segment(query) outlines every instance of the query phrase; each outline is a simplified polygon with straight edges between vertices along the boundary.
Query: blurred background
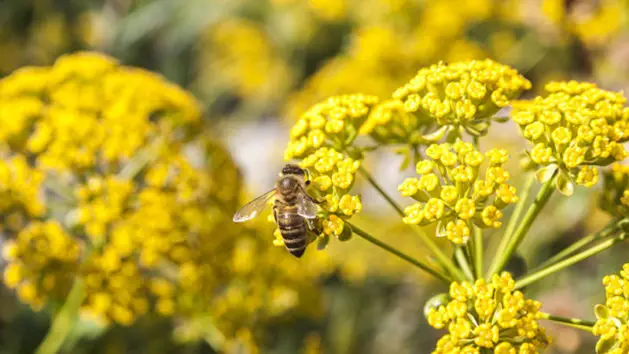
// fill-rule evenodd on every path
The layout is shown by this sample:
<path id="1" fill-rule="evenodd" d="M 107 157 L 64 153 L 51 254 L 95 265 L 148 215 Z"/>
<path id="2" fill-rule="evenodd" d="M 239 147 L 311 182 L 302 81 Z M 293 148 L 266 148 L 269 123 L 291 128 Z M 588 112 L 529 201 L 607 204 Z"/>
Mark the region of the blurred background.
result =
<path id="1" fill-rule="evenodd" d="M 192 92 L 201 102 L 213 136 L 221 136 L 244 178 L 245 190 L 241 203 L 271 188 L 284 161 L 282 157 L 291 124 L 307 107 L 330 95 L 359 92 L 385 97 L 412 77 L 419 68 L 441 61 L 481 58 L 491 58 L 516 68 L 533 83 L 532 97 L 550 80 L 571 79 L 596 82 L 605 89 L 629 91 L 629 0 L 135 0 L 1 0 L 0 5 L 0 78 L 25 65 L 51 65 L 60 55 L 81 50 L 96 50 L 112 56 L 124 64 L 149 69 Z M 302 267 L 316 295 L 300 297 L 300 305 L 314 311 L 289 312 L 244 326 L 245 331 L 224 334 L 239 343 L 231 352 L 254 352 L 247 339 L 254 332 L 257 350 L 264 353 L 428 353 L 440 333 L 428 327 L 422 313 L 427 298 L 445 290 L 428 277 L 357 238 L 346 243 L 332 242 L 324 252 L 311 249 L 295 267 Z M 83 325 L 65 351 L 75 353 L 208 353 L 228 351 L 196 336 L 181 335 L 182 324 L 176 319 L 149 316 L 128 327 Z M 627 260 L 627 247 L 623 245 L 540 282 L 528 289 L 530 297 L 540 300 L 549 313 L 593 320 L 592 305 L 603 300 L 602 275 L 614 272 Z M 609 218 L 597 208 L 597 194 L 580 189 L 570 200 L 557 196 L 536 223 L 521 255 L 531 266 L 583 235 L 604 225 Z M 18 301 L 12 291 L 2 287 L 0 291 L 0 353 L 31 353 L 47 331 L 50 313 L 35 312 Z M 362 181 L 357 181 L 366 207 L 355 223 L 420 258 L 425 253 L 386 204 Z M 402 159 L 392 151 L 368 158 L 367 167 L 392 195 L 397 195 L 397 186 L 405 177 L 398 169 Z M 547 325 L 555 340 L 551 353 L 593 353 L 595 339 L 576 330 Z M 513 124 L 494 125 L 483 147 L 500 146 L 512 150 L 511 170 L 519 186 L 517 158 L 525 146 Z M 255 236 L 273 247 L 270 233 L 260 232 Z M 277 257 L 289 257 L 286 253 L 276 252 Z"/>

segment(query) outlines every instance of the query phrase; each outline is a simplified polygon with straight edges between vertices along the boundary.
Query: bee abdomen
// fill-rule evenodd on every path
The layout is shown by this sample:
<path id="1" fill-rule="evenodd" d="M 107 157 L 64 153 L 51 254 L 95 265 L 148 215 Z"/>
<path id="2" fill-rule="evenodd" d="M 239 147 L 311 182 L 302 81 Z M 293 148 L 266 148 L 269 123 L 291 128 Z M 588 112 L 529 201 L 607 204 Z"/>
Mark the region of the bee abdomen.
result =
<path id="1" fill-rule="evenodd" d="M 297 257 L 301 257 L 305 251 L 307 244 L 307 231 L 305 222 L 303 217 L 289 212 L 280 212 L 277 216 L 277 222 L 287 250 L 293 255 Z"/>

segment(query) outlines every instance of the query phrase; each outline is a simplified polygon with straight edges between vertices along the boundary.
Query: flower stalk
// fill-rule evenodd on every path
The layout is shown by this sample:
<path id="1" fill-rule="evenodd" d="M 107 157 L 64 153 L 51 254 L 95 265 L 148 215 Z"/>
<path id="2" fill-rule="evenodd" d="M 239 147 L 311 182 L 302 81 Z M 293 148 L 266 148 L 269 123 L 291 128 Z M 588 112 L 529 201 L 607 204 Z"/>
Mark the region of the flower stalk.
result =
<path id="1" fill-rule="evenodd" d="M 474 280 L 474 275 L 463 248 L 459 246 L 457 246 L 455 250 L 455 257 L 457 261 L 457 262 L 463 271 L 467 279 L 467 280 L 472 281 Z"/>
<path id="2" fill-rule="evenodd" d="M 447 270 L 449 274 L 453 276 L 455 279 L 460 281 L 465 279 L 465 275 L 456 266 L 452 260 L 446 256 L 438 245 L 425 233 L 418 227 L 413 227 L 415 233 L 419 236 L 421 240 L 428 249 L 436 258 L 440 265 Z M 375 180 L 368 171 L 361 166 L 359 170 L 360 172 L 380 194 L 396 211 L 401 217 L 405 216 L 403 209 L 397 204 Z"/>
<path id="3" fill-rule="evenodd" d="M 67 336 L 77 321 L 79 314 L 79 309 L 83 301 L 85 294 L 83 280 L 78 276 L 74 282 L 66 301 L 54 318 L 50 328 L 46 336 L 35 352 L 37 354 L 53 354 L 59 352 Z"/>
<path id="4" fill-rule="evenodd" d="M 530 274 L 516 281 L 515 288 L 519 289 L 531 284 L 545 277 L 575 264 L 590 257 L 610 248 L 617 243 L 621 241 L 625 238 L 625 233 L 620 233 L 620 234 L 611 239 L 602 242 L 595 246 L 547 267 L 536 272 Z"/>
<path id="5" fill-rule="evenodd" d="M 586 331 L 591 333 L 594 325 L 594 321 L 589 321 L 580 319 L 563 317 L 549 314 L 542 312 L 540 314 L 542 319 L 548 320 L 560 324 L 574 328 Z"/>
<path id="6" fill-rule="evenodd" d="M 483 263 L 484 265 L 483 258 L 483 236 L 482 231 L 478 226 L 474 226 L 473 230 L 474 234 L 473 243 L 473 257 L 475 273 L 476 279 L 480 279 L 483 275 Z"/>
<path id="7" fill-rule="evenodd" d="M 490 275 L 499 273 L 507 263 L 528 232 L 533 223 L 552 195 L 555 188 L 555 176 L 554 176 L 543 184 L 534 201 L 529 207 L 524 217 L 512 236 L 509 237 L 505 248 L 503 252 L 497 252 L 494 260 L 488 274 Z"/>
<path id="8" fill-rule="evenodd" d="M 363 230 L 357 226 L 351 223 L 347 222 L 347 223 L 351 228 L 354 234 L 355 234 L 369 242 L 398 257 L 410 263 L 426 272 L 443 281 L 446 283 L 448 283 L 452 281 L 448 276 L 438 271 L 433 269 L 427 265 L 380 240 L 376 238 L 367 232 Z"/>
<path id="9" fill-rule="evenodd" d="M 611 234 L 618 229 L 617 220 L 612 220 L 611 222 L 598 232 L 588 235 L 575 242 L 558 253 L 548 259 L 531 271 L 533 272 L 545 268 L 573 254 L 584 247 L 597 240 L 603 239 L 611 235 Z"/>

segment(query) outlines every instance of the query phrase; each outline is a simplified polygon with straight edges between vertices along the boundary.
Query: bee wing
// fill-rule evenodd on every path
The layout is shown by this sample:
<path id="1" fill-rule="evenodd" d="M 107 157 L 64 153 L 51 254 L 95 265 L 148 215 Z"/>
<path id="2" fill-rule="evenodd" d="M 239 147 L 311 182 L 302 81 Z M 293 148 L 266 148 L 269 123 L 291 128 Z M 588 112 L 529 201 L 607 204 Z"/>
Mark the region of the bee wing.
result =
<path id="1" fill-rule="evenodd" d="M 244 222 L 254 218 L 266 207 L 268 202 L 271 198 L 275 196 L 275 189 L 272 189 L 243 206 L 243 207 L 234 214 L 233 219 L 234 222 Z"/>
<path id="2" fill-rule="evenodd" d="M 298 198 L 297 209 L 297 214 L 307 219 L 312 219 L 316 218 L 316 215 L 318 208 L 317 206 L 309 196 L 304 193 Z"/>

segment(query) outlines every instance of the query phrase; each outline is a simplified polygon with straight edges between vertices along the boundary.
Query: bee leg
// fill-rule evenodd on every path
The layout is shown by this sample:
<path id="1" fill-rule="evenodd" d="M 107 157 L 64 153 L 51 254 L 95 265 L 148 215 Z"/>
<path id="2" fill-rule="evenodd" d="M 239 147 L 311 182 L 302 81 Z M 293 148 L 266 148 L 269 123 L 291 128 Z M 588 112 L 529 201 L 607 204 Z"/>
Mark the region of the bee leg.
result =
<path id="1" fill-rule="evenodd" d="M 275 204 L 272 209 L 273 211 L 274 221 L 275 219 L 276 225 L 277 223 L 277 207 Z"/>
<path id="2" fill-rule="evenodd" d="M 315 219 L 306 219 L 306 224 L 307 222 L 308 227 L 311 231 L 317 235 L 321 234 L 322 232 L 322 230 L 316 226 Z"/>
<path id="3" fill-rule="evenodd" d="M 324 201 L 320 201 L 312 197 L 307 193 L 305 189 L 301 188 L 300 187 L 301 191 L 305 197 L 307 199 L 312 202 L 316 204 L 320 204 Z"/>
<path id="4" fill-rule="evenodd" d="M 312 202 L 316 204 L 320 204 L 324 201 L 320 201 L 308 195 L 307 194 L 307 199 L 308 199 Z"/>

